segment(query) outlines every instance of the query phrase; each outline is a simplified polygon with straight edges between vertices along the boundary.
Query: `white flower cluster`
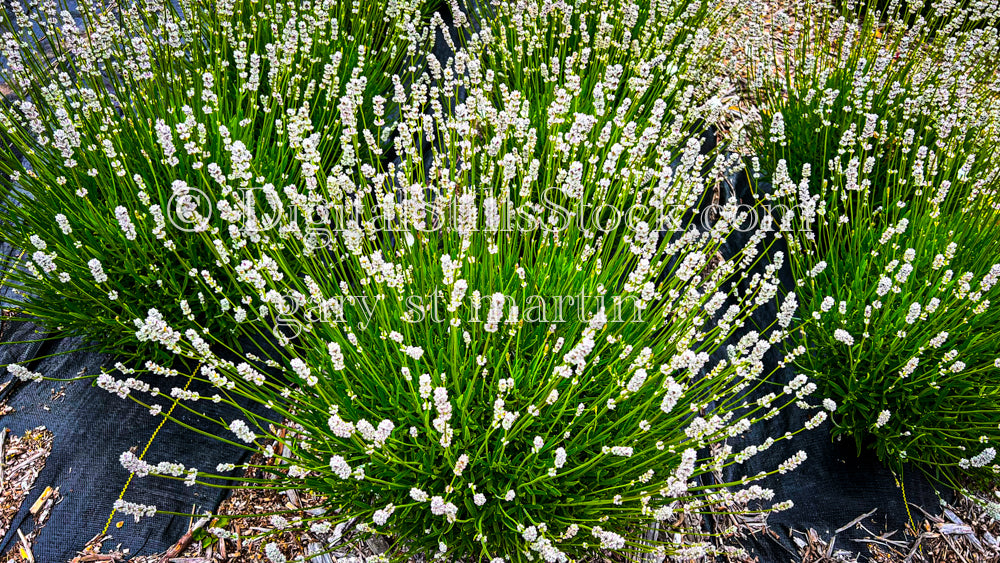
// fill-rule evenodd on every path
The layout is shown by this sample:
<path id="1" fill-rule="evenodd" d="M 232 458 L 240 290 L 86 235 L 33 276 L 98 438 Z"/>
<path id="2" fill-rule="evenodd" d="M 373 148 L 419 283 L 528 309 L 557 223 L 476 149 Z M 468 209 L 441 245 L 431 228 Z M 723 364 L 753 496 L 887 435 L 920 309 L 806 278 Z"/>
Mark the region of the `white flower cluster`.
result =
<path id="1" fill-rule="evenodd" d="M 360 419 L 356 424 L 356 429 L 361 435 L 364 440 L 371 442 L 375 448 L 381 448 L 389 438 L 395 426 L 390 420 L 385 419 L 380 422 L 377 428 L 364 419 Z"/>
<path id="2" fill-rule="evenodd" d="M 335 475 L 342 479 L 348 479 L 352 473 L 352 469 L 342 455 L 335 455 L 330 458 L 329 465 Z"/>
<path id="3" fill-rule="evenodd" d="M 153 388 L 147 383 L 135 378 L 130 377 L 125 380 L 119 380 L 107 373 L 101 373 L 97 378 L 96 383 L 99 387 L 122 398 L 127 397 L 133 390 L 141 392 L 151 393 L 153 396 L 158 395 L 159 390 Z"/>
<path id="4" fill-rule="evenodd" d="M 149 309 L 146 320 L 135 319 L 134 323 L 137 329 L 135 334 L 137 339 L 141 342 L 146 342 L 150 341 L 158 343 L 162 345 L 167 349 L 176 353 L 180 353 L 179 343 L 181 339 L 182 335 L 169 326 L 160 312 L 156 309 Z"/>
<path id="5" fill-rule="evenodd" d="M 247 443 L 252 443 L 256 440 L 257 436 L 248 426 L 245 421 L 237 419 L 232 421 L 229 426 L 229 430 L 235 434 L 239 439 Z"/>
<path id="6" fill-rule="evenodd" d="M 134 517 L 135 522 L 139 522 L 142 517 L 151 517 L 155 515 L 157 511 L 156 506 L 133 503 L 119 499 L 115 501 L 113 506 L 114 510 L 122 512 L 124 514 L 130 515 Z"/>
<path id="7" fill-rule="evenodd" d="M 131 221 L 128 210 L 123 206 L 117 206 L 114 211 L 115 212 L 115 216 L 125 236 L 129 240 L 135 240 L 137 235 L 135 226 Z"/>
<path id="8" fill-rule="evenodd" d="M 430 498 L 430 507 L 431 513 L 437 516 L 444 516 L 449 523 L 453 522 L 457 519 L 458 507 L 453 503 L 447 502 L 440 496 L 435 496 Z"/>
<path id="9" fill-rule="evenodd" d="M 836 329 L 834 332 L 834 338 L 838 341 L 848 346 L 853 346 L 855 342 L 854 338 L 850 333 L 843 329 Z"/>
<path id="10" fill-rule="evenodd" d="M 385 525 L 389 518 L 395 510 L 395 506 L 390 503 L 383 508 L 376 511 L 373 516 L 373 521 L 376 525 L 380 526 Z"/>
<path id="11" fill-rule="evenodd" d="M 271 563 L 286 563 L 287 559 L 281 552 L 277 544 L 273 542 L 265 544 L 265 555 Z"/>
<path id="12" fill-rule="evenodd" d="M 101 263 L 98 259 L 94 258 L 88 262 L 88 266 L 96 283 L 104 283 L 108 281 L 108 278 L 104 271 Z"/>
<path id="13" fill-rule="evenodd" d="M 602 529 L 600 526 L 595 526 L 590 530 L 594 537 L 600 540 L 600 547 L 603 549 L 619 550 L 625 547 L 626 541 L 622 536 L 613 532 Z"/>
<path id="14" fill-rule="evenodd" d="M 7 371 L 13 376 L 22 381 L 40 381 L 44 378 L 40 373 L 31 371 L 24 367 L 18 364 L 10 363 L 7 367 Z"/>
<path id="15" fill-rule="evenodd" d="M 880 428 L 886 425 L 889 421 L 891 414 L 889 410 L 883 410 L 879 412 L 877 420 L 875 424 L 875 428 Z"/>
<path id="16" fill-rule="evenodd" d="M 804 451 L 801 450 L 778 466 L 779 468 L 779 473 L 784 474 L 793 470 L 800 465 L 806 460 L 807 456 Z"/>

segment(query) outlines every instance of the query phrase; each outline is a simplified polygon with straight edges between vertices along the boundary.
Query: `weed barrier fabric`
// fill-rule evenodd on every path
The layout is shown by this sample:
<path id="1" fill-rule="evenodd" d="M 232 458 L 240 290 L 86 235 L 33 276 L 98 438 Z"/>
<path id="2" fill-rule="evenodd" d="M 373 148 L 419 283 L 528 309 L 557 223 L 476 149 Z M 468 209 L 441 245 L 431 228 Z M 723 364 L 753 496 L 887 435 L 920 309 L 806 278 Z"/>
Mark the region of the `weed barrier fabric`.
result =
<path id="1" fill-rule="evenodd" d="M 35 522 L 29 512 L 30 505 L 46 486 L 58 487 L 62 501 L 56 505 L 32 547 L 36 562 L 65 563 L 102 531 L 130 475 L 119 463 L 120 454 L 131 449 L 141 454 L 163 418 L 151 415 L 146 408 L 98 388 L 90 379 L 68 383 L 11 381 L 6 399 L 14 411 L 0 419 L 0 426 L 8 427 L 15 435 L 44 424 L 54 435 L 52 451 L 0 547 L 0 554 L 18 547 L 17 529 L 28 535 L 34 528 Z M 107 355 L 84 350 L 75 351 L 83 345 L 79 339 L 40 340 L 45 337 L 32 322 L 9 322 L 0 347 L 0 365 L 15 361 L 49 377 L 69 378 L 82 374 L 94 374 L 115 361 Z M 250 453 L 201 435 L 168 420 L 156 434 L 144 458 L 148 462 L 172 461 L 214 473 L 219 463 L 243 463 Z M 161 510 L 184 513 L 214 511 L 228 490 L 200 485 L 186 486 L 183 481 L 150 476 L 133 479 L 123 497 L 128 502 L 155 505 Z M 168 549 L 188 530 L 189 518 L 161 514 L 138 521 L 119 512 L 115 514 L 107 532 L 112 538 L 103 544 L 106 551 L 119 545 L 131 555 L 155 553 Z M 234 408 L 202 399 L 195 404 L 205 415 L 230 421 L 240 415 Z M 145 374 L 142 379 L 165 392 L 174 387 L 184 387 L 187 378 L 183 374 L 170 378 Z M 181 422 L 203 429 L 213 429 L 213 425 L 178 407 L 173 414 Z M 150 394 L 137 394 L 141 401 L 169 409 L 171 401 L 160 398 L 150 403 Z M 54 391 L 65 395 L 53 400 Z M 5 372 L 0 381 L 12 379 Z"/>
<path id="2" fill-rule="evenodd" d="M 881 465 L 873 453 L 864 452 L 859 456 L 853 440 L 834 441 L 830 436 L 831 424 L 829 419 L 818 428 L 804 431 L 791 439 L 779 441 L 764 453 L 756 455 L 742 464 L 733 464 L 723 470 L 724 483 L 775 470 L 778 465 L 802 450 L 808 459 L 796 469 L 783 475 L 776 474 L 756 483 L 775 491 L 773 503 L 792 499 L 794 508 L 767 515 L 768 533 L 758 533 L 736 541 L 761 563 L 796 562 L 802 561 L 792 535 L 800 539 L 811 528 L 827 543 L 836 535 L 833 551 L 846 550 L 864 557 L 869 553 L 864 543 L 858 541 L 896 530 L 895 539 L 908 539 L 904 531 L 909 523 L 906 501 L 933 513 L 939 511 L 939 495 L 918 469 L 908 466 L 903 471 L 905 494 L 890 471 Z M 771 419 L 754 424 L 746 434 L 729 442 L 734 452 L 802 428 L 816 411 L 804 411 L 792 405 Z M 762 182 L 753 189 L 745 171 L 720 184 L 720 205 L 736 199 L 745 204 L 756 202 L 754 194 L 768 191 L 770 186 Z M 748 398 L 755 399 L 769 392 L 780 393 L 780 387 L 798 375 L 793 366 L 778 367 L 783 353 L 780 345 L 769 350 L 763 358 L 764 374 L 773 373 L 772 382 L 779 385 L 761 389 Z M 773 242 L 765 260 L 761 260 L 750 272 L 762 271 L 780 251 L 785 257 L 784 265 L 779 271 L 780 289 L 778 299 L 795 287 L 788 264 L 785 240 L 770 235 L 760 245 Z M 753 312 L 752 321 L 730 339 L 733 344 L 749 330 L 763 331 L 777 315 L 777 304 L 773 301 Z M 727 259 L 744 246 L 753 232 L 737 232 L 727 239 L 722 252 Z M 840 532 L 835 531 L 874 509 L 873 514 L 860 521 L 870 533 L 856 524 Z M 823 397 L 818 390 L 809 400 L 810 404 L 819 404 Z M 910 508 L 916 523 L 922 515 L 918 509 Z M 771 215 L 775 225 L 780 224 L 781 217 L 776 213 Z M 721 533 L 727 525 L 706 531 Z M 720 347 L 719 354 L 724 358 L 725 351 Z"/>

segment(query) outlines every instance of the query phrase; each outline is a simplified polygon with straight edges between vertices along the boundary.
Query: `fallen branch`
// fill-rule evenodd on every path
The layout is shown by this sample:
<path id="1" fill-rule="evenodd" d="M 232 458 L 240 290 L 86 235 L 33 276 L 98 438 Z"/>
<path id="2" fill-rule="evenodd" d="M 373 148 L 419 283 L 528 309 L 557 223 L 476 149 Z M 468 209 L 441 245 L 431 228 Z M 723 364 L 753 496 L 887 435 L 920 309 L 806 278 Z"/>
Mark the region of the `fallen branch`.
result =
<path id="1" fill-rule="evenodd" d="M 31 545 L 26 537 L 18 528 L 17 533 L 22 543 L 22 556 L 30 563 L 35 563 Z"/>
<path id="2" fill-rule="evenodd" d="M 5 461 L 4 447 L 7 435 L 9 428 L 4 428 L 0 433 L 0 488 L 2 488 L 4 484 L 5 480 L 4 475 L 4 459 Z"/>
<path id="3" fill-rule="evenodd" d="M 159 563 L 169 563 L 180 556 L 183 551 L 193 542 L 194 533 L 208 522 L 209 518 L 201 518 L 169 549 L 168 549 L 160 559 Z"/>
<path id="4" fill-rule="evenodd" d="M 73 559 L 71 563 L 87 563 L 107 561 L 116 562 L 121 560 L 119 556 L 115 554 L 89 554 L 91 555 L 80 556 Z"/>
<path id="5" fill-rule="evenodd" d="M 852 527 L 860 522 L 866 518 L 872 515 L 877 511 L 877 506 L 876 508 L 867 513 L 857 517 L 847 524 L 836 530 L 835 529 L 835 534 L 838 534 Z"/>
<path id="6" fill-rule="evenodd" d="M 26 467 L 32 462 L 38 458 L 48 453 L 44 450 L 40 449 L 28 455 L 25 459 L 21 460 L 18 464 L 9 469 L 11 475 Z"/>

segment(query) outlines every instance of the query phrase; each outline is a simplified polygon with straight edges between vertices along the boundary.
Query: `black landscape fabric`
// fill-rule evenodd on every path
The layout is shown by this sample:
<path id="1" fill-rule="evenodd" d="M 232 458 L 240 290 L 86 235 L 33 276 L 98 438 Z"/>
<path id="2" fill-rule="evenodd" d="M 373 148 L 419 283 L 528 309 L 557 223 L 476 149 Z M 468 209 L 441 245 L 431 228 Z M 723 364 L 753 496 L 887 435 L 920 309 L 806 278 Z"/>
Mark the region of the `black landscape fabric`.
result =
<path id="1" fill-rule="evenodd" d="M 71 560 L 86 543 L 101 532 L 130 475 L 119 463 L 120 454 L 133 448 L 138 456 L 147 445 L 163 418 L 151 415 L 147 409 L 92 385 L 92 381 L 24 383 L 12 380 L 5 397 L 14 411 L 0 419 L 0 425 L 19 435 L 40 425 L 54 433 L 52 451 L 0 547 L 0 553 L 16 548 L 18 527 L 27 535 L 36 526 L 29 512 L 30 505 L 46 486 L 58 487 L 62 501 L 54 507 L 47 522 L 34 543 L 33 552 L 38 563 L 61 563 Z M 0 365 L 17 362 L 48 377 L 67 378 L 96 373 L 115 362 L 108 355 L 87 351 L 72 351 L 84 345 L 77 339 L 38 341 L 44 337 L 33 323 L 8 321 L 0 346 Z M 244 450 L 201 435 L 168 420 L 156 435 L 144 459 L 153 464 L 167 460 L 214 473 L 219 463 L 241 463 L 249 454 Z M 225 489 L 195 485 L 188 487 L 181 481 L 150 476 L 133 479 L 123 497 L 126 501 L 157 506 L 161 510 L 186 513 L 216 510 L 225 494 Z M 159 514 L 136 523 L 131 516 L 117 513 L 107 531 L 112 537 L 104 547 L 128 549 L 130 555 L 155 553 L 166 550 L 188 530 L 189 518 Z M 230 421 L 239 415 L 236 409 L 202 399 L 195 403 L 206 415 Z M 183 387 L 187 378 L 182 375 L 169 378 L 144 374 L 142 379 L 165 392 L 174 387 Z M 218 433 L 222 430 L 178 407 L 173 413 L 181 422 Z M 4 369 L 0 381 L 12 379 Z M 139 399 L 148 404 L 152 397 L 146 394 Z M 170 402 L 158 399 L 166 412 Z M 65 395 L 51 399 L 60 390 Z"/>

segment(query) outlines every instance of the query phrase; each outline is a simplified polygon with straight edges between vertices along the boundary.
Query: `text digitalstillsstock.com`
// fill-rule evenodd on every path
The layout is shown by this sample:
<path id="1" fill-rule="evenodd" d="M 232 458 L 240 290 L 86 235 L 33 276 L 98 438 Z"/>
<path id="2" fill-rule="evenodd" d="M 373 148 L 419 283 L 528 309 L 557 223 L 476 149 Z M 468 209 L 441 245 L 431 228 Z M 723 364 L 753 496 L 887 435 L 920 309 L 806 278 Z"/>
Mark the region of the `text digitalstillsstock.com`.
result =
<path id="1" fill-rule="evenodd" d="M 229 201 L 216 202 L 201 190 L 192 188 L 173 194 L 168 203 L 169 219 L 173 227 L 184 232 L 207 231 L 216 213 L 242 234 L 255 234 L 296 225 L 305 243 L 315 246 L 328 246 L 338 234 L 357 231 L 395 233 L 512 233 L 529 234 L 541 231 L 547 234 L 562 233 L 574 229 L 590 233 L 639 232 L 680 233 L 693 229 L 704 231 L 734 232 L 810 230 L 809 223 L 795 218 L 810 216 L 796 213 L 796 208 L 782 205 L 733 203 L 725 205 L 714 203 L 698 209 L 685 204 L 663 204 L 655 206 L 635 202 L 624 208 L 609 204 L 580 201 L 571 208 L 559 203 L 561 191 L 553 187 L 541 194 L 540 203 L 512 208 L 500 204 L 493 198 L 461 203 L 457 197 L 444 204 L 431 200 L 395 199 L 390 206 L 368 206 L 347 199 L 343 205 L 314 207 L 311 215 L 302 212 L 298 207 L 284 204 L 274 191 L 261 188 L 244 188 L 235 206 Z M 264 209 L 258 202 L 266 202 L 268 209 Z"/>

